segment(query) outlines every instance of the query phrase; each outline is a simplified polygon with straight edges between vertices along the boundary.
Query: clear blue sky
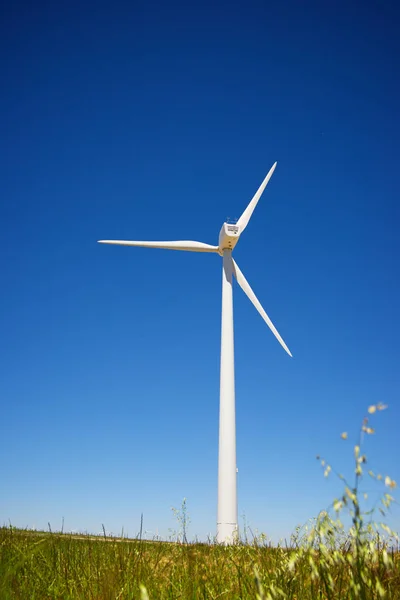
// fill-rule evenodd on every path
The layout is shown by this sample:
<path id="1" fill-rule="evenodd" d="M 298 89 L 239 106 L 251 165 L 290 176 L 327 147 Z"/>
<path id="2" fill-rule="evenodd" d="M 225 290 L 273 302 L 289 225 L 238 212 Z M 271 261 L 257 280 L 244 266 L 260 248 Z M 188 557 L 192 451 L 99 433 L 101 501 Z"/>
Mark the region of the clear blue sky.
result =
<path id="1" fill-rule="evenodd" d="M 235 252 L 235 259 L 294 355 L 289 359 L 238 286 L 234 289 L 239 509 L 252 527 L 277 539 L 327 506 L 341 490 L 339 482 L 325 480 L 314 455 L 324 455 L 341 471 L 352 473 L 352 442 L 339 439 L 345 429 L 353 440 L 368 405 L 382 400 L 390 409 L 375 416 L 377 435 L 366 440 L 372 468 L 400 481 L 398 454 L 400 413 L 399 234 L 399 9 L 394 3 L 302 2 L 116 2 L 8 3 L 1 16 L 1 233 L 0 522 L 19 526 L 60 527 L 64 516 L 66 530 L 106 531 L 137 533 L 142 512 L 146 531 L 166 536 L 175 525 L 170 509 L 186 497 L 192 522 L 189 535 L 214 533 L 216 518 L 221 262 L 215 255 L 101 246 L 97 239 L 192 239 L 214 244 L 225 217 L 239 216 L 275 160 L 277 168 Z M 399 529 L 399 510 L 394 510 L 391 522 Z"/>

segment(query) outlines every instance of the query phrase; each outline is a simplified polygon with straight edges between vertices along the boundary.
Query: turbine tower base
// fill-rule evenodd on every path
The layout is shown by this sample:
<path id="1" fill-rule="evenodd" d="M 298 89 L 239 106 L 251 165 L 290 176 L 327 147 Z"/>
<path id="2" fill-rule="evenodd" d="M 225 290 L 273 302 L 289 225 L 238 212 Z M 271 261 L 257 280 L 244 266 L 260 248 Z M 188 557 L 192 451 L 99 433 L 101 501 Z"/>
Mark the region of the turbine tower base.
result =
<path id="1" fill-rule="evenodd" d="M 221 544 L 231 545 L 237 543 L 239 540 L 239 536 L 238 527 L 237 523 L 217 523 L 217 542 Z"/>

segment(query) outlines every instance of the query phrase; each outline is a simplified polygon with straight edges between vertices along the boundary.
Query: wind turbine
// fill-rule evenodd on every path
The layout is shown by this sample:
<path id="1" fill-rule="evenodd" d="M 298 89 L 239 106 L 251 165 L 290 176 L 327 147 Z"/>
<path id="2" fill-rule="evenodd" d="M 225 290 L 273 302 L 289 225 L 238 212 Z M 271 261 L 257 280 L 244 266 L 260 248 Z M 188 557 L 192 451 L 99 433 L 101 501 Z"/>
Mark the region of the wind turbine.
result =
<path id="1" fill-rule="evenodd" d="M 223 259 L 222 286 L 222 316 L 221 339 L 220 380 L 219 450 L 218 473 L 218 496 L 217 541 L 221 543 L 232 543 L 237 539 L 238 533 L 237 498 L 236 435 L 235 412 L 234 348 L 232 283 L 233 276 L 287 353 L 292 356 L 287 346 L 261 305 L 237 264 L 232 257 L 232 252 L 246 227 L 259 200 L 276 167 L 276 161 L 236 224 L 225 222 L 220 230 L 218 247 L 195 241 L 163 241 L 159 242 L 143 241 L 102 240 L 98 243 L 199 252 L 218 253 Z"/>

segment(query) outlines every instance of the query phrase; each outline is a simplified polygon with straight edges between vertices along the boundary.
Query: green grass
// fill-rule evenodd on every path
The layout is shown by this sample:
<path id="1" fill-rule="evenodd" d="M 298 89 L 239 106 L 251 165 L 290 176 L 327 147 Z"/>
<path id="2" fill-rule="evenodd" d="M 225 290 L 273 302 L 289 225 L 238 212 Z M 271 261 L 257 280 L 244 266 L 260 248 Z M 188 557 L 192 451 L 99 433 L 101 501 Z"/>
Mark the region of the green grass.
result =
<path id="1" fill-rule="evenodd" d="M 302 539 L 294 540 L 292 548 L 271 548 L 260 544 L 227 546 L 120 540 L 116 538 L 79 537 L 66 534 L 22 531 L 4 527 L 0 529 L 0 600 L 17 599 L 25 600 L 70 599 L 100 600 L 163 599 L 262 599 L 266 598 L 309 599 L 385 598 L 400 599 L 400 555 L 371 543 L 367 553 L 362 555 L 361 565 L 356 564 L 352 539 L 344 538 L 336 547 L 333 538 L 310 544 L 308 534 Z M 361 587 L 356 588 L 361 572 Z"/>

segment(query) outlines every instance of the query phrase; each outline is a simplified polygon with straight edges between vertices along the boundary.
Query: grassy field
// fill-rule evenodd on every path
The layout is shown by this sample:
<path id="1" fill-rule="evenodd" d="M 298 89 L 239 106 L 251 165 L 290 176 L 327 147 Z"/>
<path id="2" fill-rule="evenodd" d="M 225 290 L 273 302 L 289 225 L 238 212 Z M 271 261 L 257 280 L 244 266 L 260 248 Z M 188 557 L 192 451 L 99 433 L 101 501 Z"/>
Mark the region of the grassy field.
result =
<path id="1" fill-rule="evenodd" d="M 389 476 L 364 470 L 367 460 L 362 450 L 364 435 L 373 435 L 368 416 L 387 407 L 379 404 L 368 408 L 369 415 L 363 419 L 357 444 L 352 447 L 354 482 L 352 486 L 342 475 L 336 474 L 343 483 L 343 492 L 340 498 L 333 500 L 330 513 L 323 511 L 305 527 L 297 529 L 286 547 L 270 547 L 263 536 L 232 545 L 172 543 L 107 537 L 81 536 L 56 533 L 18 530 L 10 526 L 0 528 L 0 600 L 153 600 L 176 599 L 270 600 L 277 599 L 300 600 L 362 600 L 377 599 L 400 600 L 400 555 L 398 551 L 398 538 L 382 521 L 378 524 L 372 520 L 377 507 L 370 510 L 362 508 L 368 497 L 362 490 L 363 477 L 372 478 L 377 486 L 384 486 L 378 510 L 380 517 L 385 517 L 394 499 L 389 492 L 397 486 Z M 178 539 L 186 541 L 186 529 L 189 522 L 184 501 L 180 510 L 173 509 L 179 525 Z M 335 471 L 323 458 L 318 457 L 326 478 Z M 341 522 L 343 513 L 350 524 L 346 529 Z M 347 433 L 342 433 L 343 440 L 347 440 Z"/>
<path id="2" fill-rule="evenodd" d="M 357 553 L 353 539 L 334 540 L 326 526 L 321 524 L 322 538 L 310 543 L 310 537 L 294 540 L 291 548 L 268 548 L 256 541 L 250 545 L 223 546 L 202 544 L 183 544 L 85 536 L 80 537 L 63 534 L 22 531 L 11 528 L 0 528 L 0 600 L 16 599 L 25 600 L 71 599 L 104 600 L 161 599 L 270 599 L 274 598 L 301 599 L 313 599 L 381 598 L 400 599 L 400 556 L 393 549 L 387 550 L 381 544 L 364 542 L 364 551 Z"/>

